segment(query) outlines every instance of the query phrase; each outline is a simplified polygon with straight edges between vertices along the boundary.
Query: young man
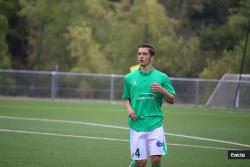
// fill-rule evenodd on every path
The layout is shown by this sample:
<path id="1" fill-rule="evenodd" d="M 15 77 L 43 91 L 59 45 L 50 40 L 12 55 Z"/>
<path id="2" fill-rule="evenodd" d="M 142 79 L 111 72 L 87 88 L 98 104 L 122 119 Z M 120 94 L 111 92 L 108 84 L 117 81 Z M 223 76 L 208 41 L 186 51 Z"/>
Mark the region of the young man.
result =
<path id="1" fill-rule="evenodd" d="M 164 133 L 163 126 L 163 114 L 161 108 L 163 99 L 168 103 L 173 104 L 175 101 L 175 97 L 176 93 L 167 75 L 153 68 L 152 63 L 154 59 L 155 55 L 155 49 L 151 44 L 147 43 L 141 43 L 137 48 L 137 56 L 140 67 L 139 69 L 126 75 L 124 81 L 124 90 L 123 94 L 124 104 L 127 110 L 129 116 L 128 121 L 130 128 L 130 146 L 131 156 L 132 160 L 130 164 L 131 167 L 145 167 L 149 156 L 151 159 L 152 167 L 160 167 L 161 156 L 167 154 L 167 150 Z"/>

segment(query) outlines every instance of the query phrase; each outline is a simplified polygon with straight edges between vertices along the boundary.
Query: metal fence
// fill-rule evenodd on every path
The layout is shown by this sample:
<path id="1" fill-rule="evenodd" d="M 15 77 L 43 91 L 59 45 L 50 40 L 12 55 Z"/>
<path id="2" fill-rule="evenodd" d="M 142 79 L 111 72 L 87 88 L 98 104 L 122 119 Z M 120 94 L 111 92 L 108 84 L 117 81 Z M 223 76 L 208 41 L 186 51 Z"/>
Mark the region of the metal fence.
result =
<path id="1" fill-rule="evenodd" d="M 0 70 L 0 96 L 5 97 L 29 97 L 33 98 L 70 99 L 108 100 L 113 103 L 121 100 L 123 89 L 123 75 L 107 74 L 76 73 L 67 72 L 47 71 L 12 70 Z M 223 80 L 225 81 L 217 80 L 194 79 L 186 78 L 170 78 L 177 93 L 176 102 L 178 104 L 213 107 L 222 107 L 229 108 L 233 107 L 244 108 L 250 108 L 250 81 L 241 81 Z M 219 86 L 224 85 L 223 88 Z M 235 88 L 239 87 L 239 89 Z"/>

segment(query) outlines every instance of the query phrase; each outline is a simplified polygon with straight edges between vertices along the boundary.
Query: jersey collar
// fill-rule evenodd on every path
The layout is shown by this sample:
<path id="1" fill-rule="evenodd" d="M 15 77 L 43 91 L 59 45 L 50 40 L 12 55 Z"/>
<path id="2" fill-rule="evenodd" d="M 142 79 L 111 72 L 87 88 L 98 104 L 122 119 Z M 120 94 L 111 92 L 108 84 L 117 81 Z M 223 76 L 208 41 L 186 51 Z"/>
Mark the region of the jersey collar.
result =
<path id="1" fill-rule="evenodd" d="M 142 72 L 140 67 L 139 69 L 139 73 L 143 75 L 150 75 L 154 69 L 153 66 L 151 69 L 145 72 Z"/>

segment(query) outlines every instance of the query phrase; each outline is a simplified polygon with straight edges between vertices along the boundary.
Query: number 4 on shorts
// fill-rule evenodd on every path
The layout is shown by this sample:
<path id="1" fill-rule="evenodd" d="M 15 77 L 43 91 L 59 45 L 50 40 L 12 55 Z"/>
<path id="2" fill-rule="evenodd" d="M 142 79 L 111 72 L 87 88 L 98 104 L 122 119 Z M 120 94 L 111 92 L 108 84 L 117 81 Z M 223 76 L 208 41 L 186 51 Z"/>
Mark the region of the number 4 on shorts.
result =
<path id="1" fill-rule="evenodd" d="M 135 154 L 139 159 L 140 155 L 140 152 L 138 147 L 135 152 Z"/>

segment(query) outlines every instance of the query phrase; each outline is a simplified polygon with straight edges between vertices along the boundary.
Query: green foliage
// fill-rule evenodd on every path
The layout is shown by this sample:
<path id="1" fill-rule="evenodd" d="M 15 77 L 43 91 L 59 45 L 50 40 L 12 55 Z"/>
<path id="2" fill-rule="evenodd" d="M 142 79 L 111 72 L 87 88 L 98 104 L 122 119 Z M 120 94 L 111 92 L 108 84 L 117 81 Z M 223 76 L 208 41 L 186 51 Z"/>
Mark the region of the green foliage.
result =
<path id="1" fill-rule="evenodd" d="M 77 64 L 76 65 L 72 70 L 77 72 L 82 71 L 86 72 L 103 73 L 108 72 L 108 69 L 110 66 L 108 62 L 102 54 L 101 50 L 100 49 L 100 45 L 93 39 L 92 32 L 91 28 L 90 28 L 84 23 L 82 23 L 82 24 L 78 26 L 70 27 L 67 34 L 66 35 L 67 38 L 71 39 L 70 46 L 69 44 L 68 48 L 70 51 L 72 57 L 76 59 Z"/>
<path id="2" fill-rule="evenodd" d="M 61 71 L 93 72 L 100 73 L 119 73 L 124 74 L 128 72 L 130 66 L 137 64 L 136 51 L 136 46 L 143 41 L 148 41 L 153 43 L 157 49 L 157 57 L 154 65 L 159 69 L 173 76 L 184 77 L 191 77 L 218 78 L 225 72 L 237 72 L 241 61 L 243 45 L 245 38 L 247 26 L 250 16 L 250 0 L 213 0 L 209 1 L 199 0 L 128 0 L 124 1 L 120 0 L 52 0 L 18 0 L 8 1 L 0 0 L 0 13 L 10 23 L 9 29 L 1 30 L 1 39 L 0 43 L 1 49 L 1 55 L 5 55 L 0 64 L 8 64 L 1 68 L 9 68 L 11 63 L 16 68 L 16 62 L 29 69 L 40 70 L 54 70 L 57 65 Z M 246 59 L 244 67 L 244 73 L 249 73 L 249 55 L 246 55 Z M 12 62 L 8 55 L 8 48 L 9 46 Z M 0 24 L 4 23 L 2 18 Z M 16 46 L 25 46 L 20 48 Z M 226 68 L 223 67 L 227 64 Z"/>
<path id="3" fill-rule="evenodd" d="M 118 11 L 116 12 L 120 14 L 115 16 L 115 21 L 112 25 L 110 33 L 112 35 L 112 39 L 105 49 L 109 53 L 108 59 L 113 62 L 116 69 L 120 67 L 121 73 L 126 73 L 129 71 L 129 67 L 137 63 L 136 52 L 136 46 L 145 40 L 151 42 L 155 45 L 157 49 L 157 53 L 161 60 L 168 57 L 169 53 L 164 52 L 166 47 L 174 43 L 173 39 L 178 40 L 176 34 L 174 30 L 178 23 L 177 21 L 166 16 L 166 12 L 163 6 L 159 4 L 154 0 L 148 0 L 144 1 L 136 1 L 133 6 L 128 9 L 125 7 L 128 5 L 125 1 L 118 6 Z M 157 61 L 155 65 L 159 68 L 161 64 Z M 172 52 L 177 52 L 174 47 Z"/>
<path id="4" fill-rule="evenodd" d="M 234 55 L 234 53 L 230 51 L 225 51 L 223 54 L 222 58 L 218 60 L 214 60 L 208 59 L 208 67 L 205 68 L 200 75 L 201 78 L 207 78 L 212 79 L 217 78 L 219 79 L 225 73 L 236 73 L 239 71 L 239 67 L 240 57 L 239 55 Z"/>
<path id="5" fill-rule="evenodd" d="M 146 25 L 148 30 L 147 37 L 148 41 L 152 42 L 156 46 L 157 50 L 157 57 L 155 63 L 156 67 L 167 73 L 171 75 L 184 76 L 192 74 L 192 68 L 196 63 L 195 58 L 199 44 L 199 39 L 194 37 L 186 40 L 181 37 L 177 35 L 175 29 L 180 26 L 179 22 L 177 20 L 169 18 L 166 14 L 167 12 L 163 6 L 157 3 L 157 1 L 148 1 L 150 0 L 144 2 L 146 3 L 139 2 L 134 5 L 129 12 L 130 18 L 135 25 L 137 29 L 136 34 L 129 36 L 141 36 L 141 41 L 138 41 L 138 43 L 142 41 L 145 37 L 143 37 L 144 31 Z"/>
<path id="6" fill-rule="evenodd" d="M 195 70 L 194 72 L 195 67 L 199 65 L 199 61 L 198 52 L 199 42 L 198 38 L 192 38 L 187 41 L 186 41 L 181 38 L 171 38 L 163 37 L 165 38 L 161 38 L 159 45 L 160 52 L 158 57 L 157 58 L 157 64 L 161 70 L 171 75 L 182 76 L 195 76 Z"/>
<path id="7" fill-rule="evenodd" d="M 8 25 L 7 21 L 5 17 L 6 16 L 0 15 L 0 61 L 1 59 L 0 64 L 0 69 L 3 68 L 9 68 L 11 64 L 10 65 L 11 61 L 10 63 L 10 57 L 8 51 L 8 46 L 6 42 L 6 36 Z"/>
<path id="8" fill-rule="evenodd" d="M 15 15 L 15 11 L 19 10 L 18 9 L 18 0 L 14 0 L 10 1 L 0 0 L 0 14 L 2 14 L 6 16 L 6 17 L 10 17 L 14 15 Z"/>
<path id="9" fill-rule="evenodd" d="M 18 16 L 18 12 L 20 8 L 19 0 L 14 0 L 10 1 L 0 0 L 0 15 L 4 17 L 4 20 L 5 20 L 7 25 L 4 31 L 4 36 L 4 40 L 7 46 L 6 47 L 8 51 L 8 57 L 9 65 L 5 68 L 18 68 L 26 65 L 26 37 L 26 33 L 28 28 L 25 24 L 25 19 Z M 0 48 L 2 52 L 6 52 L 5 49 Z M 2 22 L 3 20 L 1 20 L 1 24 L 6 24 Z M 1 33 L 3 33 L 1 29 Z"/>
<path id="10" fill-rule="evenodd" d="M 233 51 L 224 51 L 222 56 L 220 59 L 216 60 L 214 60 L 208 59 L 208 67 L 204 68 L 204 69 L 200 75 L 201 78 L 212 78 L 210 79 L 216 78 L 220 78 L 225 73 L 239 73 L 243 54 L 243 50 L 245 42 L 246 41 L 242 41 Z M 249 73 L 250 71 L 250 55 L 249 51 L 246 55 L 243 71 L 243 73 L 245 72 Z M 250 45 L 250 44 L 248 44 L 248 49 Z"/>
<path id="11" fill-rule="evenodd" d="M 78 62 L 77 61 L 76 55 L 72 56 L 72 46 L 71 48 L 71 53 L 68 48 L 70 48 L 69 45 L 72 45 L 71 38 L 68 38 L 64 35 L 68 33 L 69 27 L 73 27 L 80 24 L 84 22 L 90 26 L 92 34 L 96 39 L 94 40 L 102 40 L 101 35 L 105 33 L 99 30 L 103 27 L 97 22 L 101 19 L 100 23 L 105 22 L 107 15 L 104 9 L 102 11 L 102 5 L 97 2 L 99 1 L 81 1 L 77 0 L 73 1 L 59 1 L 39 0 L 35 1 L 25 0 L 21 0 L 23 8 L 20 14 L 27 17 L 29 19 L 29 23 L 32 28 L 29 37 L 29 43 L 32 49 L 30 53 L 29 64 L 33 66 L 34 69 L 47 70 L 51 70 L 58 65 L 60 70 L 73 70 L 77 69 Z M 97 37 L 96 33 L 102 34 Z M 95 63 L 89 66 L 95 66 Z M 91 71 L 91 69 L 87 69 L 87 71 Z M 95 46 L 90 46 L 95 49 Z"/>
<path id="12" fill-rule="evenodd" d="M 220 48 L 223 52 L 221 56 L 220 57 L 222 58 L 214 59 L 209 59 L 208 62 L 208 66 L 201 72 L 200 77 L 205 78 L 219 78 L 225 73 L 239 73 L 243 55 L 243 51 L 245 46 L 245 41 L 247 37 L 247 31 L 248 25 L 250 21 L 249 19 L 250 17 L 250 1 L 248 0 L 242 2 L 241 7 L 236 9 L 232 9 L 233 14 L 229 17 L 227 24 L 225 24 L 225 31 L 223 31 L 217 34 L 217 36 L 221 37 L 220 39 L 226 43 L 227 41 L 228 45 L 227 46 L 231 45 L 230 47 L 224 48 Z M 249 49 L 246 52 L 245 60 L 243 66 L 243 73 L 250 73 L 250 56 Z M 248 44 L 247 48 L 249 48 L 250 47 L 249 41 Z M 225 34 L 222 33 L 227 33 Z"/>
<path id="13" fill-rule="evenodd" d="M 20 14 L 28 19 L 28 23 L 30 27 L 29 41 L 30 49 L 28 61 L 29 65 L 34 69 L 41 70 L 52 70 L 57 64 L 62 69 L 69 69 L 66 46 L 67 48 L 67 41 L 65 41 L 63 34 L 65 33 L 67 24 L 66 13 L 60 12 L 61 6 L 57 1 L 41 0 L 35 1 L 25 0 L 21 0 L 22 9 L 20 12 Z M 65 20 L 62 19 L 64 16 Z"/>

